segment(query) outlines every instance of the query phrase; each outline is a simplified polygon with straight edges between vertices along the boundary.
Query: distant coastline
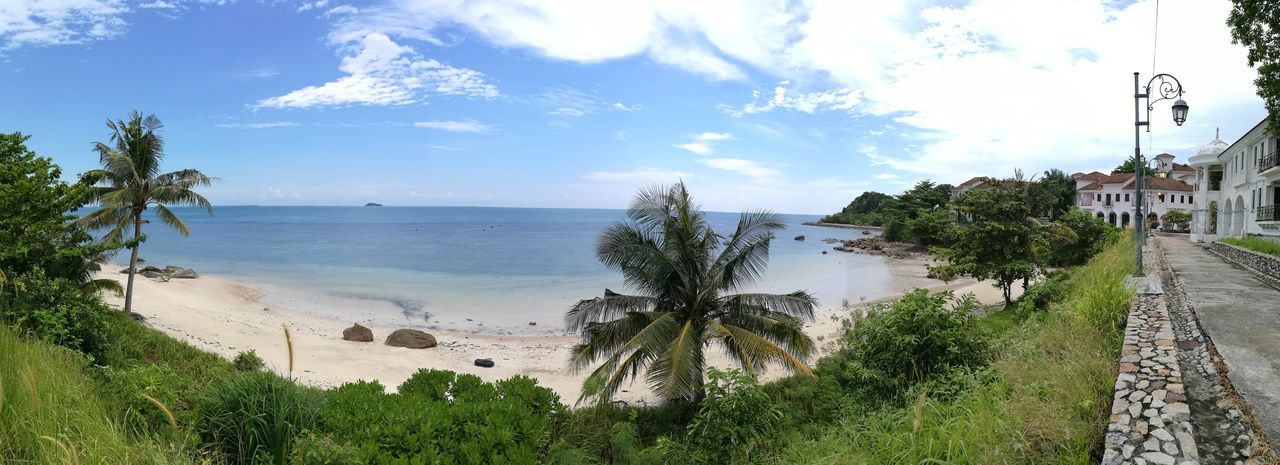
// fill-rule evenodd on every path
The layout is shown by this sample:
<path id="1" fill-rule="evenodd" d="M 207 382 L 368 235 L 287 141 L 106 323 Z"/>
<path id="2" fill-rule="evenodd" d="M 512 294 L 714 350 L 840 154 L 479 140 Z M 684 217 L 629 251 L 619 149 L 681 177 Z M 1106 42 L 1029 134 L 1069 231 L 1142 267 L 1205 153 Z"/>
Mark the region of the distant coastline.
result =
<path id="1" fill-rule="evenodd" d="M 854 225 L 834 223 L 812 222 L 804 222 L 803 225 L 811 226 L 826 227 L 849 229 L 857 229 L 876 230 L 878 231 L 884 228 L 879 226 Z"/>

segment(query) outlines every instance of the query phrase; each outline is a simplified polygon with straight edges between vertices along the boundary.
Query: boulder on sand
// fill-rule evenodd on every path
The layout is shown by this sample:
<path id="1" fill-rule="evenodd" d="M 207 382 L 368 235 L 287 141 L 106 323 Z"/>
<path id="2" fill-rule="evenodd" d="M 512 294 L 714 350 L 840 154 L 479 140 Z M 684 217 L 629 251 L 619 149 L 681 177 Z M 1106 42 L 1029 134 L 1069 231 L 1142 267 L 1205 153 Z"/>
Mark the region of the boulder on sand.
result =
<path id="1" fill-rule="evenodd" d="M 799 241 L 803 241 L 806 239 L 805 236 L 806 235 L 797 235 L 799 236 L 795 236 L 794 240 Z"/>
<path id="2" fill-rule="evenodd" d="M 495 364 L 492 359 L 477 359 L 474 361 L 474 365 L 479 367 L 490 368 L 494 366 Z"/>
<path id="3" fill-rule="evenodd" d="M 343 339 L 348 341 L 363 342 L 370 342 L 374 341 L 371 329 L 356 323 L 351 327 L 343 330 Z"/>
<path id="4" fill-rule="evenodd" d="M 384 344 L 395 347 L 402 347 L 416 349 L 437 347 L 437 341 L 435 337 L 425 332 L 411 329 L 399 329 L 389 334 Z"/>
<path id="5" fill-rule="evenodd" d="M 198 274 L 192 269 L 169 265 L 163 271 L 171 278 L 178 278 L 193 279 L 198 277 Z"/>

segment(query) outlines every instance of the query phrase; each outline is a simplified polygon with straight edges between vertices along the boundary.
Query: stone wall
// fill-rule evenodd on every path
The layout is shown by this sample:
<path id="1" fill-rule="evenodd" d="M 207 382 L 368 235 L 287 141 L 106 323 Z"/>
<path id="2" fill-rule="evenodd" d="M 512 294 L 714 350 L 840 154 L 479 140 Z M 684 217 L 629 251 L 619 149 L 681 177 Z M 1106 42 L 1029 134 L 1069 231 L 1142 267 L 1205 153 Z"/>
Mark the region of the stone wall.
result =
<path id="1" fill-rule="evenodd" d="M 1185 400 L 1185 391 L 1179 366 L 1174 332 L 1158 277 L 1147 277 L 1136 283 L 1138 295 L 1130 309 L 1114 392 L 1110 421 L 1106 434 L 1103 464 L 1140 463 L 1166 465 L 1198 463 L 1198 454 L 1193 434 L 1189 407 Z"/>
<path id="2" fill-rule="evenodd" d="M 1274 286 L 1280 287 L 1280 257 L 1272 256 L 1221 242 L 1213 242 L 1208 245 L 1208 250 L 1222 257 L 1233 264 L 1249 271 Z"/>

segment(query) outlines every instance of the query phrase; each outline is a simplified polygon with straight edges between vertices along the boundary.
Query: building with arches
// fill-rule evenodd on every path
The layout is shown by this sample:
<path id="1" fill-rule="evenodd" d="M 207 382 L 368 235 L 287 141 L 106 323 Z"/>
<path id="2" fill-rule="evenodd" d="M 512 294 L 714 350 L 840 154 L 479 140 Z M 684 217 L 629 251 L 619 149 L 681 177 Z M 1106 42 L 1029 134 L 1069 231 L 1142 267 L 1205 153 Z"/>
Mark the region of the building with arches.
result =
<path id="1" fill-rule="evenodd" d="M 1134 204 L 1137 200 L 1135 190 L 1134 173 L 1105 174 L 1096 171 L 1089 173 L 1077 173 L 1072 176 L 1076 182 L 1076 206 L 1116 227 L 1129 227 L 1133 222 Z M 1171 210 L 1192 211 L 1194 203 L 1194 187 L 1186 181 L 1195 176 L 1192 167 L 1173 162 L 1175 156 L 1165 153 L 1155 157 L 1160 163 L 1159 176 L 1144 177 L 1144 196 L 1146 203 L 1143 209 L 1148 218 L 1148 224 L 1157 229 L 1172 230 L 1183 230 L 1187 225 L 1164 224 L 1162 220 L 1165 213 Z"/>
<path id="2" fill-rule="evenodd" d="M 1280 138 L 1268 131 L 1265 119 L 1232 144 L 1222 141 L 1219 134 L 1188 160 L 1194 173 L 1195 203 L 1192 210 L 1192 241 L 1214 240 L 1220 237 L 1268 236 L 1280 239 L 1280 213 L 1276 206 L 1280 198 Z"/>

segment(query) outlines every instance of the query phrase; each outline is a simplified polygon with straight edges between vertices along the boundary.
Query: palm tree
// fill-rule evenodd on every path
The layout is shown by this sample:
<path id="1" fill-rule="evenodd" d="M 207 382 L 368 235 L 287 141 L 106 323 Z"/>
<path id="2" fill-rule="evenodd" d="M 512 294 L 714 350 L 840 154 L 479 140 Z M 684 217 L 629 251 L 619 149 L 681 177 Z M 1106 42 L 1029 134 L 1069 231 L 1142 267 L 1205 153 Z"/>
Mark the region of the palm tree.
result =
<path id="1" fill-rule="evenodd" d="M 599 238 L 595 254 L 608 268 L 622 272 L 626 285 L 638 291 L 638 295 L 623 295 L 606 289 L 603 297 L 578 301 L 566 314 L 567 328 L 580 333 L 584 341 L 572 350 L 571 367 L 577 371 L 603 360 L 585 381 L 581 401 L 592 397 L 605 402 L 627 381 L 643 372 L 650 387 L 664 399 L 686 399 L 698 403 L 704 398 L 705 349 L 712 344 L 725 350 L 744 370 L 753 374 L 775 361 L 794 372 L 812 374 L 804 361 L 816 350 L 812 339 L 801 330 L 803 321 L 813 321 L 816 299 L 802 290 L 787 294 L 737 293 L 763 275 L 774 231 L 784 227 L 778 216 L 767 212 L 743 213 L 732 236 L 716 235 L 682 182 L 670 187 L 656 187 L 641 191 L 628 209 L 628 220 L 611 226 Z"/>
<path id="2" fill-rule="evenodd" d="M 111 228 L 103 240 L 122 244 L 131 249 L 123 311 L 130 312 L 140 243 L 146 239 L 141 230 L 144 223 L 143 213 L 153 206 L 160 221 L 176 229 L 185 236 L 190 232 L 187 225 L 165 205 L 188 205 L 204 207 L 212 214 L 212 206 L 204 197 L 191 189 L 197 186 L 209 186 L 213 179 L 196 170 L 190 169 L 161 173 L 160 164 L 164 156 L 163 140 L 156 132 L 163 124 L 153 115 L 144 116 L 135 110 L 126 120 L 107 121 L 107 126 L 112 132 L 110 140 L 114 145 L 98 142 L 94 143 L 94 149 L 99 155 L 103 168 L 85 174 L 99 183 L 94 198 L 102 207 L 79 220 L 92 228 Z M 127 241 L 122 241 L 125 231 L 132 228 L 132 237 Z"/>

